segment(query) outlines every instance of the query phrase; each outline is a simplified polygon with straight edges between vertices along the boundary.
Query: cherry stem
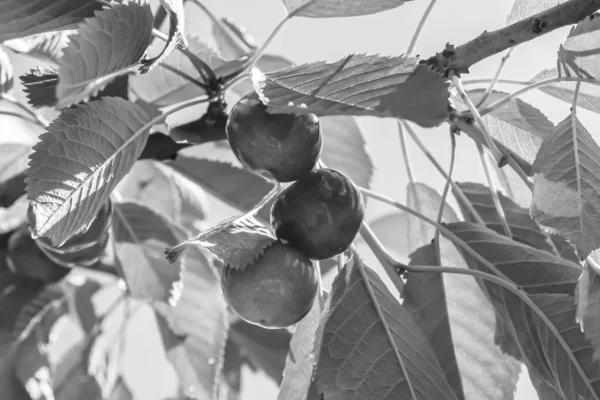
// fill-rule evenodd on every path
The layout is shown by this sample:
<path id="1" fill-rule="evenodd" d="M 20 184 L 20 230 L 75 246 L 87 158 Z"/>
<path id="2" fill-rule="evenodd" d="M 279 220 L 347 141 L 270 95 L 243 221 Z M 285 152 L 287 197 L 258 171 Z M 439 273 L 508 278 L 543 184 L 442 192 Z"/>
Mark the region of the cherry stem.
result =
<path id="1" fill-rule="evenodd" d="M 282 186 L 281 183 L 277 182 L 275 186 L 253 207 L 253 209 L 244 214 L 243 213 L 243 217 L 254 215 L 272 199 L 276 196 L 277 196 L 280 191 Z"/>
<path id="2" fill-rule="evenodd" d="M 18 107 L 22 110 L 27 114 L 33 118 L 38 125 L 45 128 L 48 124 L 48 121 L 38 113 L 32 109 L 27 105 L 18 100 L 10 94 L 4 93 L 0 93 L 0 99 L 7 101 Z M 24 116 L 20 116 L 21 118 Z"/>
<path id="3" fill-rule="evenodd" d="M 200 87 L 204 90 L 206 91 L 208 89 L 206 84 L 192 77 L 186 73 L 165 63 L 160 63 L 158 66 L 163 68 L 177 75 L 183 79 L 188 81 Z"/>
<path id="4" fill-rule="evenodd" d="M 339 274 L 343 268 L 345 264 L 345 257 L 343 252 L 337 256 L 337 270 Z"/>
<path id="5" fill-rule="evenodd" d="M 477 149 L 481 159 L 482 164 L 486 177 L 488 183 L 488 187 L 493 201 L 494 206 L 499 217 L 505 234 L 508 237 L 512 239 L 513 237 L 511 230 L 507 221 L 505 213 L 502 205 L 499 198 L 494 177 L 492 175 L 488 157 L 481 144 L 482 143 L 476 143 Z"/>
<path id="6" fill-rule="evenodd" d="M 491 83 L 494 79 L 485 78 L 487 79 L 466 79 L 462 81 L 463 85 L 487 84 Z M 506 84 L 521 85 L 525 86 L 531 84 L 531 82 L 527 81 L 512 80 L 506 79 L 498 79 L 496 83 L 499 84 Z"/>
<path id="7" fill-rule="evenodd" d="M 444 210 L 446 205 L 446 201 L 452 179 L 452 175 L 454 170 L 455 162 L 456 147 L 456 143 L 455 136 L 452 129 L 450 129 L 451 151 L 451 156 L 449 168 L 441 199 L 440 206 L 438 213 L 437 220 L 438 225 L 441 225 Z M 435 247 L 437 255 L 437 259 L 440 264 L 442 263 L 441 254 L 441 246 L 439 238 L 440 236 L 440 230 L 436 228 L 435 232 L 434 239 L 436 245 Z"/>
<path id="8" fill-rule="evenodd" d="M 418 25 L 414 33 L 406 53 L 406 57 L 410 57 L 417 44 L 421 34 L 426 22 L 430 15 L 434 7 L 438 0 L 431 0 L 428 6 L 424 12 Z"/>
<path id="9" fill-rule="evenodd" d="M 499 66 L 494 76 L 484 94 L 475 107 L 479 109 L 485 102 L 489 96 L 492 92 L 506 64 L 512 53 L 517 46 L 510 48 L 502 58 Z"/>
<path id="10" fill-rule="evenodd" d="M 430 161 L 434 165 L 438 171 L 446 180 L 450 180 L 454 193 L 467 208 L 471 214 L 479 224 L 485 225 L 485 223 L 471 202 L 466 196 L 460 187 L 454 181 L 450 179 L 450 175 L 444 170 L 437 160 L 431 153 L 423 143 L 419 137 L 409 124 L 405 121 L 401 121 L 403 125 L 413 140 Z"/>

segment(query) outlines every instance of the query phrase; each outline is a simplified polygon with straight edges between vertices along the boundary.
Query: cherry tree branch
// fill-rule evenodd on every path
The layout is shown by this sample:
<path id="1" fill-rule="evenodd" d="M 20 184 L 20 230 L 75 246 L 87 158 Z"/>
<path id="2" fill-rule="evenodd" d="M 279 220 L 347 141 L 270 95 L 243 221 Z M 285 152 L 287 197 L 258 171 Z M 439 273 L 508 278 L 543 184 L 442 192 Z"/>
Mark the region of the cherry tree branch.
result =
<path id="1" fill-rule="evenodd" d="M 468 73 L 470 67 L 487 58 L 520 44 L 524 43 L 562 27 L 577 23 L 587 16 L 592 14 L 600 9 L 600 0 L 570 0 L 554 7 L 500 29 L 489 32 L 484 32 L 472 40 L 459 46 L 447 45 L 445 50 L 423 62 L 433 66 L 441 72 L 447 74 L 452 71 L 459 73 Z"/>

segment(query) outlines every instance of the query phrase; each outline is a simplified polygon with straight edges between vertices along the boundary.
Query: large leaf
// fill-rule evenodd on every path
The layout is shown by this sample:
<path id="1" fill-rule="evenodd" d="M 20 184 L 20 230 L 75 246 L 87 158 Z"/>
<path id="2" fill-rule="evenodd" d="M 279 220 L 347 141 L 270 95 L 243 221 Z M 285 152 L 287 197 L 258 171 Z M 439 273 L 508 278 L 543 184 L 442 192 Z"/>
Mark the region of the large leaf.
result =
<path id="1" fill-rule="evenodd" d="M 404 4 L 408 0 L 313 0 L 282 0 L 287 12 L 296 16 L 315 18 L 348 17 L 373 14 L 389 10 L 395 8 Z"/>
<path id="2" fill-rule="evenodd" d="M 158 65 L 167 57 L 179 46 L 184 43 L 185 21 L 185 17 L 184 0 L 160 0 L 160 2 L 166 11 L 169 17 L 169 33 L 165 44 L 159 53 L 159 54 L 152 58 L 144 60 L 144 64 L 141 69 L 142 73 L 146 73 Z"/>
<path id="3" fill-rule="evenodd" d="M 126 3 L 114 4 L 109 8 L 96 13 L 95 18 L 86 20 L 77 33 L 70 36 L 69 44 L 64 50 L 64 54 L 59 61 L 59 79 L 56 91 L 59 107 L 66 107 L 85 100 L 102 88 L 117 76 L 133 71 L 146 51 L 152 37 L 153 17 L 152 11 L 148 3 L 137 0 L 131 0 Z"/>
<path id="4" fill-rule="evenodd" d="M 554 126 L 540 110 L 520 99 L 514 99 L 497 108 L 483 116 L 484 123 L 489 133 L 507 148 L 530 163 L 534 161 L 537 152 L 543 140 L 553 134 Z M 493 91 L 483 104 L 486 106 L 508 95 L 498 91 Z M 468 92 L 469 97 L 477 104 L 484 94 L 484 89 L 477 89 Z M 467 106 L 460 102 L 463 110 Z"/>
<path id="5" fill-rule="evenodd" d="M 600 148 L 589 133 L 577 118 L 573 121 L 570 115 L 558 125 L 553 135 L 544 142 L 533 165 L 534 176 L 533 183 L 533 199 L 530 210 L 532 218 L 541 225 L 548 227 L 569 238 L 576 247 L 580 258 L 585 258 L 591 251 L 600 247 Z"/>
<path id="6" fill-rule="evenodd" d="M 325 302 L 325 297 L 319 294 L 310 311 L 297 325 L 291 340 L 282 381 L 279 390 L 277 400 L 306 400 L 309 389 L 313 381 L 313 376 L 314 366 L 320 346 L 320 339 L 316 337 L 317 330 Z"/>
<path id="7" fill-rule="evenodd" d="M 215 398 L 223 365 L 223 357 L 229 323 L 226 303 L 221 290 L 220 280 L 213 265 L 212 257 L 198 248 L 192 248 L 182 259 L 182 292 L 168 303 L 160 303 L 156 305 L 159 324 L 167 356 L 176 371 L 185 395 L 194 399 L 211 399 Z M 180 230 L 177 235 L 180 239 L 186 233 Z"/>
<path id="8" fill-rule="evenodd" d="M 558 65 L 561 76 L 576 76 L 589 79 L 600 79 L 600 21 L 595 14 L 584 19 L 572 28 L 564 44 L 560 46 L 558 53 Z"/>
<path id="9" fill-rule="evenodd" d="M 252 75 L 255 88 L 270 112 L 311 112 L 320 116 L 331 115 L 366 115 L 407 119 L 425 127 L 437 126 L 448 116 L 448 88 L 442 76 L 419 63 L 418 58 L 384 57 L 373 55 L 350 55 L 335 63 L 316 62 L 265 74 L 254 68 Z"/>
<path id="10" fill-rule="evenodd" d="M 160 107 L 169 106 L 175 103 L 203 95 L 204 91 L 198 86 L 181 77 L 177 74 L 159 65 L 146 74 L 133 76 L 131 82 L 132 91 L 148 102 Z M 212 68 L 215 69 L 224 63 L 216 51 L 196 37 L 190 37 L 188 41 L 188 47 L 190 51 Z M 198 80 L 202 79 L 193 64 L 187 57 L 177 50 L 166 57 L 163 63 Z M 148 49 L 149 54 L 156 50 L 157 46 L 163 46 L 155 41 Z"/>
<path id="11" fill-rule="evenodd" d="M 20 76 L 21 84 L 23 85 L 23 89 L 28 98 L 29 104 L 35 108 L 54 106 L 57 102 L 56 93 L 56 87 L 58 83 L 58 67 L 55 65 L 47 65 L 32 70 L 28 73 Z"/>
<path id="12" fill-rule="evenodd" d="M 2 44 L 15 52 L 28 55 L 36 58 L 42 61 L 53 63 L 58 63 L 58 60 L 62 57 L 64 48 L 69 44 L 69 36 L 76 32 L 75 30 L 66 30 L 62 31 L 47 32 L 23 38 L 10 40 Z"/>
<path id="13" fill-rule="evenodd" d="M 579 260 L 572 245 L 560 236 L 545 233 L 536 222 L 532 220 L 527 209 L 518 205 L 510 199 L 498 192 L 499 201 L 504 211 L 505 217 L 514 239 L 519 242 L 555 255 L 555 249 L 562 257 L 579 264 Z M 504 234 L 502 222 L 496 210 L 491 193 L 489 188 L 480 184 L 467 182 L 468 183 L 457 183 L 460 188 L 487 226 L 500 234 Z M 470 213 L 463 202 L 457 197 L 459 205 L 467 219 L 476 222 L 475 218 Z"/>
<path id="14" fill-rule="evenodd" d="M 587 83 L 581 83 L 577 101 L 578 106 L 593 112 L 600 113 L 600 85 L 596 85 Z M 560 82 L 543 86 L 538 89 L 543 92 L 567 103 L 572 105 L 575 92 L 576 82 Z M 558 70 L 556 68 L 543 70 L 530 80 L 531 83 L 542 81 L 559 77 Z"/>
<path id="15" fill-rule="evenodd" d="M 581 275 L 577 292 L 577 319 L 581 326 L 587 338 L 592 344 L 594 348 L 593 357 L 595 361 L 600 361 L 600 277 L 595 270 L 587 264 Z M 596 263 L 599 257 L 596 251 L 591 254 Z"/>
<path id="16" fill-rule="evenodd" d="M 130 202 L 126 203 L 114 203 L 113 228 L 116 256 L 119 261 L 121 275 L 127 284 L 129 292 L 132 296 L 152 303 L 157 302 L 165 302 L 171 297 L 174 285 L 180 278 L 180 264 L 171 265 L 164 258 L 164 249 L 179 242 L 178 237 L 172 224 L 156 212 L 140 204 Z"/>
<path id="17" fill-rule="evenodd" d="M 52 1 L 44 0 L 5 0 L 0 3 L 0 42 L 11 39 L 23 37 L 48 31 L 60 30 L 74 27 L 85 18 L 93 16 L 95 10 L 102 10 L 103 4 L 95 0 L 56 0 Z"/>
<path id="18" fill-rule="evenodd" d="M 554 7 L 568 0 L 515 0 L 511 11 L 506 20 L 506 24 L 510 25 L 524 19 Z"/>
<path id="19" fill-rule="evenodd" d="M 322 342 L 315 372 L 318 392 L 328 399 L 397 399 L 401 398 L 422 399 L 456 399 L 442 371 L 438 361 L 424 334 L 403 306 L 399 304 L 376 274 L 354 257 L 345 266 L 335 280 L 326 304 L 319 330 L 322 334 Z"/>
<path id="20" fill-rule="evenodd" d="M 34 151 L 26 175 L 27 193 L 31 203 L 32 211 L 29 215 L 30 223 L 35 236 L 48 236 L 55 246 L 63 244 L 67 239 L 89 223 L 103 205 L 116 185 L 128 172 L 141 153 L 147 140 L 148 129 L 141 129 L 156 116 L 156 111 L 138 106 L 123 99 L 107 97 L 87 104 L 66 110 L 48 126 L 47 132 L 40 136 L 40 142 L 33 147 Z"/>

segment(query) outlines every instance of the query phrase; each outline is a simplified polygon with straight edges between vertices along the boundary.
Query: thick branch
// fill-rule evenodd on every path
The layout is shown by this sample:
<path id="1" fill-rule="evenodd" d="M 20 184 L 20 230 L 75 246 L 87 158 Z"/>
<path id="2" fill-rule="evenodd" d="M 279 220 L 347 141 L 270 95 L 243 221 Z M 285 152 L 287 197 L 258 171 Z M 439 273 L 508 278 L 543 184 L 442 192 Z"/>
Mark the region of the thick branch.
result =
<path id="1" fill-rule="evenodd" d="M 569 25 L 577 23 L 600 9 L 600 0 L 570 0 L 552 8 L 503 28 L 490 32 L 484 32 L 476 38 L 464 44 L 457 46 L 447 45 L 447 49 L 429 59 L 425 62 L 434 66 L 440 71 L 445 73 L 452 71 L 459 73 L 467 73 L 471 66 L 489 57 L 520 44 L 526 42 L 557 29 Z"/>

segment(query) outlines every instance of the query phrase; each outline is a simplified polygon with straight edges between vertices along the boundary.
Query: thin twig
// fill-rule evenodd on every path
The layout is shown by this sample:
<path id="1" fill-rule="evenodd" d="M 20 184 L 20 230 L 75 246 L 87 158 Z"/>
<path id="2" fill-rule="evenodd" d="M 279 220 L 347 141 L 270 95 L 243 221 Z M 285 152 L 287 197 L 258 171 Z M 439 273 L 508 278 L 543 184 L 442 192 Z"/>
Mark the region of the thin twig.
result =
<path id="1" fill-rule="evenodd" d="M 423 143 L 412 128 L 406 121 L 402 121 L 403 125 L 413 140 L 434 166 L 443 177 L 448 181 L 449 175 L 442 167 L 434 156 L 430 152 Z M 473 205 L 458 185 L 452 180 L 450 180 L 454 193 L 467 208 L 468 210 L 475 219 L 477 223 L 485 225 L 485 223 Z"/>
<path id="2" fill-rule="evenodd" d="M 465 79 L 462 81 L 463 85 L 487 84 L 491 83 L 494 79 L 486 78 L 484 79 Z M 529 81 L 524 81 L 504 79 L 498 79 L 496 83 L 501 84 L 525 85 L 529 85 L 532 83 Z"/>
<path id="3" fill-rule="evenodd" d="M 485 173 L 493 203 L 502 225 L 504 232 L 506 236 L 512 239 L 512 233 L 507 221 L 505 213 L 497 192 L 497 188 L 492 173 L 489 163 L 488 158 L 481 143 L 476 143 L 477 149 L 480 156 L 483 168 Z"/>
<path id="4" fill-rule="evenodd" d="M 452 80 L 459 94 L 470 110 L 472 115 L 479 126 L 479 128 L 481 131 L 487 144 L 488 149 L 490 150 L 494 158 L 499 166 L 503 166 L 505 162 L 506 158 L 496 145 L 492 137 L 488 131 L 477 109 L 468 96 L 462 85 L 460 78 L 457 76 L 453 76 Z"/>
<path id="5" fill-rule="evenodd" d="M 480 108 L 485 102 L 488 98 L 492 92 L 506 64 L 512 53 L 516 47 L 511 47 L 507 52 L 502 58 L 499 66 L 491 82 L 476 106 L 476 108 Z"/>
<path id="6" fill-rule="evenodd" d="M 428 6 L 424 12 L 412 38 L 406 53 L 406 57 L 409 57 L 411 55 L 417 44 L 424 26 L 432 11 L 437 1 L 438 0 L 431 0 Z"/>
<path id="7" fill-rule="evenodd" d="M 451 152 L 451 156 L 449 168 L 448 173 L 444 187 L 441 200 L 440 207 L 438 213 L 437 219 L 437 223 L 441 225 L 447 197 L 452 180 L 452 176 L 455 164 L 456 143 L 455 136 L 454 132 L 450 128 Z M 441 266 L 441 244 L 439 239 L 440 233 L 439 229 L 436 228 L 434 238 L 435 246 L 437 254 L 437 259 Z"/>
<path id="8" fill-rule="evenodd" d="M 206 91 L 207 89 L 207 85 L 203 83 L 192 77 L 183 71 L 168 64 L 164 63 L 160 63 L 158 66 L 163 68 L 175 74 L 183 79 L 188 81 L 200 87 L 204 90 Z"/>

